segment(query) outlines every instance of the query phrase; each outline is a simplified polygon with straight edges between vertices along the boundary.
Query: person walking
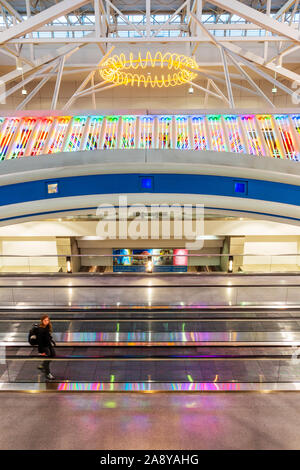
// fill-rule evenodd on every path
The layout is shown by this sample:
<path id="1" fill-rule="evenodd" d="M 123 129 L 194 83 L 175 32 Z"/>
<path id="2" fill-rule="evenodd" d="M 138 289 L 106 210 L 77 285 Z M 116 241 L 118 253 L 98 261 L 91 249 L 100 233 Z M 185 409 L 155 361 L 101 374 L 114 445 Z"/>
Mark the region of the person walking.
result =
<path id="1" fill-rule="evenodd" d="M 40 320 L 40 324 L 39 324 L 37 337 L 38 347 L 38 351 L 40 355 L 50 357 L 55 357 L 56 353 L 54 348 L 56 344 L 52 337 L 52 329 L 53 331 L 52 325 L 50 319 L 48 315 L 43 315 Z M 47 379 L 51 380 L 55 379 L 54 375 L 50 371 L 50 367 L 51 361 L 47 360 L 42 363 L 38 368 L 44 371 Z"/>

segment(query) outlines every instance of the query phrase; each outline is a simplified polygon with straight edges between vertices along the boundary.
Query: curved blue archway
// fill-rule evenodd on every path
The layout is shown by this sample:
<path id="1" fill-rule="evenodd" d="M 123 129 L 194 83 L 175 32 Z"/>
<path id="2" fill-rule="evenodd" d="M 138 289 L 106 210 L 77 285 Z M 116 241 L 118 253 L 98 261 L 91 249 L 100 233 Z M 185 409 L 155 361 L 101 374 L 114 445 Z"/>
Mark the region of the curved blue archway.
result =
<path id="1" fill-rule="evenodd" d="M 203 204 L 207 208 L 231 212 L 239 216 L 243 214 L 285 220 L 292 223 L 300 223 L 300 168 L 298 163 L 267 158 L 252 157 L 221 153 L 181 151 L 180 155 L 174 151 L 167 152 L 153 151 L 144 152 L 110 151 L 78 152 L 71 155 L 61 154 L 36 158 L 30 157 L 0 163 L 0 225 L 6 224 L 37 217 L 50 216 L 92 208 L 96 209 L 101 202 L 116 204 L 119 194 L 131 195 L 129 203 L 176 203 Z"/>
<path id="2" fill-rule="evenodd" d="M 39 201 L 42 209 L 43 201 L 82 196 L 93 196 L 117 194 L 135 194 L 140 193 L 145 194 L 145 202 L 147 202 L 147 193 L 168 194 L 193 194 L 198 196 L 205 195 L 228 198 L 251 199 L 257 200 L 257 211 L 245 211 L 245 212 L 269 215 L 259 210 L 259 202 L 280 203 L 300 207 L 300 187 L 288 184 L 261 180 L 210 175 L 172 174 L 149 174 L 129 173 L 122 174 L 89 175 L 68 177 L 17 183 L 0 187 L 0 207 Z M 25 216 L 29 217 L 34 214 L 27 213 L 19 216 L 0 218 L 3 221 Z M 56 213 L 54 211 L 40 210 L 38 214 Z M 296 216 L 294 220 L 300 220 Z M 61 206 L 59 212 L 63 211 Z M 226 209 L 225 204 L 222 210 Z M 72 210 L 80 209 L 79 207 Z"/>

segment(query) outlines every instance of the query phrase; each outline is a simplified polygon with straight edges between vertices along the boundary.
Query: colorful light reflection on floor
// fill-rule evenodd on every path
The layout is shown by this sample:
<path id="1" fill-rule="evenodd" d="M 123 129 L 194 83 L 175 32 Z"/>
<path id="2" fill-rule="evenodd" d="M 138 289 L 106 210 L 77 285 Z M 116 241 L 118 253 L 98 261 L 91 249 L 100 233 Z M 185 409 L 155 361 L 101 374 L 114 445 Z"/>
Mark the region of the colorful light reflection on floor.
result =
<path id="1" fill-rule="evenodd" d="M 180 391 L 184 392 L 193 391 L 197 392 L 220 391 L 241 391 L 241 383 L 234 383 L 226 382 L 228 383 L 205 382 L 168 383 L 148 382 L 130 382 L 120 383 L 98 382 L 63 382 L 57 384 L 57 391 L 92 391 L 96 392 L 103 391 L 147 392 L 166 391 Z"/>

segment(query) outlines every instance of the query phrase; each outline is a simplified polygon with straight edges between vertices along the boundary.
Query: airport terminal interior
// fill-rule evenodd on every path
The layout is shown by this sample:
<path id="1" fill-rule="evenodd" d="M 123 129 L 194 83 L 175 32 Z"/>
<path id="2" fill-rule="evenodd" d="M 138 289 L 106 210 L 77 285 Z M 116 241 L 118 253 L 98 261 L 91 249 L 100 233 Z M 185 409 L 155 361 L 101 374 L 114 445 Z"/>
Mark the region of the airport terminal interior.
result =
<path id="1" fill-rule="evenodd" d="M 300 449 L 300 355 L 300 0 L 0 0 L 0 414 L 1 418 L 0 449 Z M 42 318 L 51 319 L 53 343 L 41 357 L 40 330 L 46 328 Z"/>

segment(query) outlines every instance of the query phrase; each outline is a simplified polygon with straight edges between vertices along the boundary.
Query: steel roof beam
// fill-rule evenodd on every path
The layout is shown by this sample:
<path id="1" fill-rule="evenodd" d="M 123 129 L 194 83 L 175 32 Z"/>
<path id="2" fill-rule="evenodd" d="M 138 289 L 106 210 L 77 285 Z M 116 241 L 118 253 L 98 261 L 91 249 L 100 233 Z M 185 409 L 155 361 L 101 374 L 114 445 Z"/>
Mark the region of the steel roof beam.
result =
<path id="1" fill-rule="evenodd" d="M 261 27 L 275 34 L 286 37 L 296 42 L 300 42 L 299 31 L 286 24 L 282 23 L 271 17 L 266 14 L 262 13 L 257 10 L 246 5 L 239 1 L 235 0 L 210 0 L 210 4 L 211 3 L 225 10 L 245 19 L 250 22 L 252 22 Z"/>
<path id="2" fill-rule="evenodd" d="M 23 21 L 23 18 L 20 13 L 11 6 L 10 3 L 5 0 L 0 0 L 0 4 L 13 16 L 18 20 L 21 22 Z"/>
<path id="3" fill-rule="evenodd" d="M 44 25 L 49 23 L 55 19 L 79 8 L 85 4 L 89 3 L 89 0 L 62 0 L 62 1 L 49 8 L 46 9 L 22 22 L 15 25 L 0 33 L 0 44 L 6 43 L 8 41 L 14 38 L 18 38 L 36 30 L 40 27 Z"/>

